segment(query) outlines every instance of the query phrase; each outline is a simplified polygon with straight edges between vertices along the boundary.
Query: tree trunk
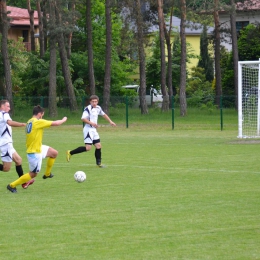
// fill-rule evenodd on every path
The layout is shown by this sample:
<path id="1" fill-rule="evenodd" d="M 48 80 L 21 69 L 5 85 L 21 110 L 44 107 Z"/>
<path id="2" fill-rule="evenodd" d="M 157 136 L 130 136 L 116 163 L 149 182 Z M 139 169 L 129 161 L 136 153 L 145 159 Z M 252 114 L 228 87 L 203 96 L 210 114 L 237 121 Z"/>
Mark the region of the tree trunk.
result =
<path id="1" fill-rule="evenodd" d="M 48 106 L 49 110 L 49 116 L 51 117 L 55 117 L 58 115 L 56 97 L 57 99 L 56 82 L 56 36 L 54 31 L 55 29 L 55 5 L 54 0 L 49 0 L 49 20 L 50 24 L 49 29 L 50 38 L 49 40 L 50 56 L 49 77 L 49 96 L 48 100 L 49 102 Z"/>
<path id="2" fill-rule="evenodd" d="M 65 83 L 67 95 L 68 95 L 70 108 L 71 111 L 75 111 L 79 108 L 77 108 L 77 103 L 76 99 L 73 85 L 71 79 L 71 75 L 68 61 L 67 56 L 67 54 L 65 46 L 64 36 L 62 32 L 57 33 L 57 38 L 59 49 L 60 57 L 62 68 L 63 75 Z M 59 14 L 58 9 L 56 5 L 55 13 L 56 19 L 56 23 L 58 28 L 62 28 L 61 21 L 60 12 Z"/>
<path id="3" fill-rule="evenodd" d="M 68 35 L 68 42 L 67 51 L 67 55 L 68 59 L 70 59 L 71 53 L 72 36 L 73 35 L 72 31 L 70 31 Z M 74 0 L 71 2 L 71 6 L 70 11 L 71 9 L 74 13 L 75 9 L 75 0 Z M 73 20 L 74 26 L 75 24 L 75 20 Z"/>
<path id="4" fill-rule="evenodd" d="M 161 67 L 161 80 L 160 78 L 161 83 L 161 87 L 163 98 L 162 107 L 162 111 L 168 111 L 169 109 L 169 97 L 166 86 L 166 70 L 165 51 L 165 40 L 164 42 L 165 36 L 164 31 L 164 27 L 165 21 L 164 23 L 163 6 L 163 0 L 157 0 L 158 8 L 158 13 L 159 31 L 160 47 Z"/>
<path id="5" fill-rule="evenodd" d="M 35 35 L 34 24 L 34 10 L 31 9 L 31 5 L 30 0 L 27 0 L 27 6 L 30 19 L 30 31 L 31 47 L 31 51 L 34 52 L 35 52 L 35 40 L 34 33 Z"/>
<path id="6" fill-rule="evenodd" d="M 39 36 L 40 52 L 40 57 L 43 58 L 45 53 L 44 43 L 44 39 L 43 24 L 42 13 L 41 6 L 40 4 L 41 0 L 37 0 L 36 4 L 37 8 L 38 16 L 39 26 L 38 24 L 39 28 Z"/>
<path id="7" fill-rule="evenodd" d="M 182 116 L 186 116 L 187 112 L 187 108 L 186 91 L 186 37 L 185 33 L 186 19 L 186 0 L 181 0 L 181 19 L 180 28 L 181 48 L 181 63 L 180 82 L 180 115 Z"/>
<path id="8" fill-rule="evenodd" d="M 7 43 L 8 35 L 8 30 L 9 24 L 7 16 L 7 9 L 6 2 L 5 0 L 1 0 L 0 3 L 0 15 L 1 21 L 0 21 L 2 37 L 1 42 L 2 46 L 1 47 L 2 56 L 4 68 L 5 83 L 6 89 L 6 97 L 9 102 L 11 107 L 10 114 L 14 114 L 13 98 L 12 91 L 11 69 L 10 61 L 8 53 L 8 41 Z"/>
<path id="9" fill-rule="evenodd" d="M 105 67 L 105 76 L 104 81 L 103 100 L 103 108 L 106 113 L 109 114 L 110 93 L 111 75 L 111 58 L 112 38 L 112 30 L 111 11 L 111 2 L 110 0 L 106 0 L 105 12 L 106 18 L 106 48 Z"/>
<path id="10" fill-rule="evenodd" d="M 86 0 L 86 19 L 87 37 L 87 44 L 88 62 L 88 69 L 89 79 L 90 95 L 96 94 L 95 93 L 95 78 L 94 71 L 93 54 L 93 50 L 92 45 L 93 47 L 92 34 L 92 26 L 91 13 L 92 7 L 91 0 Z"/>
<path id="11" fill-rule="evenodd" d="M 48 13 L 46 15 L 46 6 L 49 0 L 42 0 L 42 19 L 43 35 L 43 39 L 44 37 L 43 44 L 44 47 L 43 52 L 45 53 L 47 49 L 48 43 L 48 31 L 47 27 Z"/>
<path id="12" fill-rule="evenodd" d="M 140 90 L 139 95 L 141 111 L 141 114 L 147 114 L 148 110 L 146 101 L 145 97 L 146 93 L 146 80 L 145 61 L 145 52 L 143 42 L 144 44 L 143 28 L 143 24 L 141 10 L 141 5 L 140 0 L 137 0 L 136 12 L 136 16 L 137 34 L 137 41 L 139 58 L 139 62 L 140 80 Z"/>
<path id="13" fill-rule="evenodd" d="M 218 0 L 213 0 L 215 1 L 214 14 L 215 32 L 215 68 L 216 86 L 216 103 L 219 108 L 220 106 L 220 102 L 222 93 L 221 78 L 220 58 L 220 29 L 219 18 L 219 14 L 218 10 L 219 2 Z"/>
<path id="14" fill-rule="evenodd" d="M 166 25 L 164 20 L 164 29 L 166 42 L 168 58 L 167 76 L 167 81 L 168 93 L 171 98 L 173 95 L 172 78 L 172 54 L 171 47 L 172 49 L 171 42 L 171 36 L 172 24 L 173 6 L 171 9 L 170 17 L 170 21 L 169 30 L 167 31 Z M 171 100 L 170 101 L 171 103 Z"/>
<path id="15" fill-rule="evenodd" d="M 236 6 L 234 2 L 234 0 L 230 0 L 231 8 L 230 22 L 231 28 L 232 46 L 234 69 L 234 79 L 235 97 L 236 97 L 235 102 L 235 108 L 238 109 L 238 63 L 239 59 L 237 41 L 236 22 Z"/>

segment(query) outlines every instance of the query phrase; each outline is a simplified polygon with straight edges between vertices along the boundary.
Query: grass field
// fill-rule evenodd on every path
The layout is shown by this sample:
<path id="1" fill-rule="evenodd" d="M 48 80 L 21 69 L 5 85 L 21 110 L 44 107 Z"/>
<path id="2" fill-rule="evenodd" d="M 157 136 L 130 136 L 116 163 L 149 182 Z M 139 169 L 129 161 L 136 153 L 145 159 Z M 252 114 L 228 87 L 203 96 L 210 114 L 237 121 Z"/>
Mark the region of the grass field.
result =
<path id="1" fill-rule="evenodd" d="M 7 260 L 66 259 L 70 260 L 93 259 L 145 259 L 149 260 L 168 259 L 260 259 L 260 179 L 259 140 L 241 140 L 236 138 L 237 134 L 236 118 L 231 116 L 226 122 L 224 131 L 220 131 L 218 120 L 204 115 L 198 120 L 176 118 L 175 130 L 171 131 L 171 122 L 164 123 L 153 118 L 147 121 L 133 120 L 133 124 L 126 130 L 123 119 L 117 128 L 108 127 L 106 123 L 99 128 L 102 144 L 103 163 L 108 167 L 100 169 L 95 166 L 94 149 L 89 152 L 73 156 L 68 164 L 65 159 L 65 151 L 82 145 L 82 125 L 66 125 L 45 130 L 44 143 L 50 145 L 60 151 L 53 170 L 54 178 L 43 180 L 42 175 L 45 169 L 46 160 L 44 160 L 42 172 L 36 179 L 35 183 L 26 190 L 18 186 L 18 194 L 13 194 L 6 190 L 6 185 L 16 178 L 15 167 L 8 173 L 1 172 L 0 205 L 0 259 Z M 24 160 L 23 165 L 25 172 L 28 168 L 25 151 L 25 142 L 24 129 L 13 129 L 15 147 Z M 87 180 L 81 184 L 74 182 L 73 175 L 78 170 L 83 170 L 87 175 Z"/>

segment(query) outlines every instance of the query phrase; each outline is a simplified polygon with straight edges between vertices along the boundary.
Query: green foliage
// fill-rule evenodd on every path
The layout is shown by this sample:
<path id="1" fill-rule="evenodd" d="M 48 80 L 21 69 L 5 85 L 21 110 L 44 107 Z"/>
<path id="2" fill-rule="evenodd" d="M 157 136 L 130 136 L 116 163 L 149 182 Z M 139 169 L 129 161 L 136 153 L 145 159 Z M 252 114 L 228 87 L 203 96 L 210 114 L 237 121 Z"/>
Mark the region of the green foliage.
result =
<path id="1" fill-rule="evenodd" d="M 151 57 L 147 58 L 146 67 L 146 75 L 147 79 L 146 80 L 147 86 L 152 86 L 153 84 L 153 87 L 159 89 L 161 84 L 160 79 L 161 70 L 160 67 L 160 41 L 159 36 L 157 33 L 152 44 L 151 53 L 152 53 Z"/>
<path id="2" fill-rule="evenodd" d="M 221 60 L 220 64 L 221 68 L 221 73 L 222 77 L 221 79 L 222 89 L 223 101 L 223 105 L 226 107 L 234 107 L 235 101 L 235 96 L 234 77 L 233 60 L 233 56 L 232 52 L 227 52 L 225 48 L 221 48 Z"/>
<path id="3" fill-rule="evenodd" d="M 259 60 L 260 54 L 260 25 L 249 24 L 249 25 L 244 28 L 244 29 L 240 31 L 240 33 L 238 41 L 238 46 L 239 60 L 245 61 L 252 60 Z"/>
<path id="4" fill-rule="evenodd" d="M 194 67 L 190 70 L 192 70 L 191 75 L 191 77 L 187 79 L 187 83 L 186 92 L 187 96 L 189 97 L 187 101 L 188 105 L 192 106 L 193 107 L 202 107 L 203 105 L 211 108 L 214 101 L 214 93 L 210 82 L 206 80 L 206 77 L 204 69 L 200 67 Z"/>
<path id="5" fill-rule="evenodd" d="M 20 37 L 17 41 L 9 40 L 8 41 L 8 52 L 11 68 L 12 82 L 13 90 L 14 94 L 15 94 L 19 93 L 22 81 L 22 79 L 21 75 L 26 72 L 28 63 L 27 57 L 27 53 L 25 50 L 25 48 L 21 38 Z M 0 74 L 2 78 L 4 75 L 4 70 L 2 56 L 1 51 L 0 54 Z M 0 46 L 1 44 L 1 33 L 0 35 Z"/>
<path id="6" fill-rule="evenodd" d="M 200 37 L 200 58 L 198 63 L 198 67 L 200 67 L 204 69 L 206 76 L 206 80 L 210 82 L 213 80 L 214 76 L 213 60 L 210 56 L 208 50 L 208 40 L 207 31 L 207 27 L 205 24 L 203 27 L 203 31 Z"/>

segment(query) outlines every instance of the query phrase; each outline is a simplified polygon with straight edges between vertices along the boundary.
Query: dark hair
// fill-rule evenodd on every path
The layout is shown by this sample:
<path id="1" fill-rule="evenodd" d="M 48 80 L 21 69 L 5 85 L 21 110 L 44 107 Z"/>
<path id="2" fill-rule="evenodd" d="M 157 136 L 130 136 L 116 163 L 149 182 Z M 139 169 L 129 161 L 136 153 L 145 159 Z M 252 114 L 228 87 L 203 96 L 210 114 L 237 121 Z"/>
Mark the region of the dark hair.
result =
<path id="1" fill-rule="evenodd" d="M 0 106 L 4 105 L 5 104 L 10 102 L 7 100 L 0 100 Z"/>
<path id="2" fill-rule="evenodd" d="M 33 115 L 37 115 L 39 113 L 44 113 L 44 109 L 39 105 L 38 105 L 34 107 L 33 110 Z"/>
<path id="3" fill-rule="evenodd" d="M 98 99 L 100 98 L 96 95 L 91 95 L 89 99 L 90 101 L 94 99 L 100 100 Z"/>

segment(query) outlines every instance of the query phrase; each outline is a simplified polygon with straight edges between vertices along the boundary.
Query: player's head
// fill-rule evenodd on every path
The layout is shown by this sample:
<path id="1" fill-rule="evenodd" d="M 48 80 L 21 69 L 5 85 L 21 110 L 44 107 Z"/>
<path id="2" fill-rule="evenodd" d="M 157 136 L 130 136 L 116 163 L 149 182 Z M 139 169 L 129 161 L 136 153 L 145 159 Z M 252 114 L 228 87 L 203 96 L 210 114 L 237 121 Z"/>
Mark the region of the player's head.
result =
<path id="1" fill-rule="evenodd" d="M 96 107 L 99 101 L 99 97 L 96 95 L 91 95 L 90 98 L 90 104 L 94 107 Z"/>
<path id="2" fill-rule="evenodd" d="M 8 100 L 0 100 L 0 106 L 2 111 L 9 112 L 10 110 L 10 104 Z"/>
<path id="3" fill-rule="evenodd" d="M 37 116 L 38 118 L 38 119 L 43 117 L 44 113 L 44 109 L 39 105 L 38 105 L 34 107 L 33 110 L 33 116 Z"/>

